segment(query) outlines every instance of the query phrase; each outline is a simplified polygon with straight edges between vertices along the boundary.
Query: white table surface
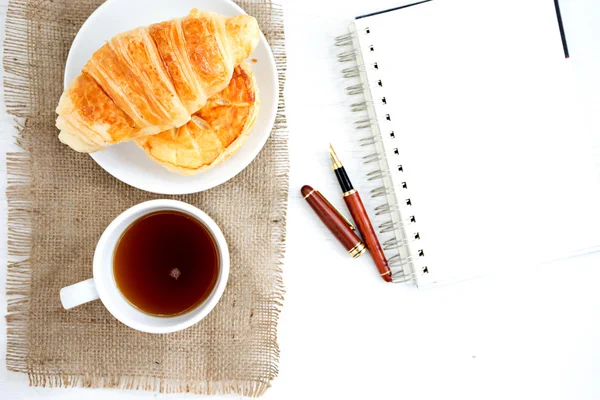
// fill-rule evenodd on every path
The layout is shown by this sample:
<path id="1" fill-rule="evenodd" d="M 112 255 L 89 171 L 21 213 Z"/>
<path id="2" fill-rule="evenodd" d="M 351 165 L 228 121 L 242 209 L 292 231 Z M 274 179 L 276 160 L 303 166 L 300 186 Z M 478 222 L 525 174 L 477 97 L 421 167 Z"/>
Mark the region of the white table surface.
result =
<path id="1" fill-rule="evenodd" d="M 335 398 L 340 399 L 450 399 L 600 399 L 600 296 L 597 288 L 600 281 L 599 257 L 590 257 L 552 266 L 527 270 L 518 276 L 497 275 L 425 291 L 381 283 L 368 257 L 352 262 L 326 230 L 319 226 L 298 192 L 303 183 L 317 187 L 341 204 L 338 185 L 328 170 L 327 143 L 332 140 L 346 160 L 359 155 L 346 140 L 351 127 L 338 66 L 334 61 L 333 37 L 345 31 L 352 16 L 396 5 L 402 0 L 343 1 L 291 0 L 284 3 L 288 59 L 287 103 L 290 137 L 291 174 L 288 219 L 288 243 L 284 272 L 287 293 L 278 331 L 281 350 L 280 374 L 264 398 L 269 399 Z M 573 64 L 580 79 L 581 92 L 591 110 L 600 108 L 600 45 L 600 3 L 596 0 L 561 0 Z M 24 375 L 5 371 L 6 329 L 4 317 L 0 321 L 0 396 L 2 400 L 44 398 L 77 399 L 104 399 L 189 398 L 198 396 L 160 394 L 114 390 L 30 388 Z M 11 118 L 6 115 L 2 102 L 0 130 L 0 281 L 3 288 L 6 274 L 6 179 L 5 152 L 13 150 Z M 0 308 L 5 314 L 6 304 L 4 290 L 0 290 Z M 0 0 L 0 14 L 4 23 L 7 0 Z M 590 123 L 600 132 L 598 111 Z"/>

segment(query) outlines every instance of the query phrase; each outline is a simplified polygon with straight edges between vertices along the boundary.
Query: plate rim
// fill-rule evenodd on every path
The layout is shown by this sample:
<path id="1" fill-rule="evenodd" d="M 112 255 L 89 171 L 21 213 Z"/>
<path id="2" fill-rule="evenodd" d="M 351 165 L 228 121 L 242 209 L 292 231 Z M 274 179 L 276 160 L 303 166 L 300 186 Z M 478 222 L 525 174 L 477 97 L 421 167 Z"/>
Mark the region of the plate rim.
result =
<path id="1" fill-rule="evenodd" d="M 156 188 L 148 188 L 141 184 L 130 179 L 117 176 L 105 168 L 103 164 L 97 160 L 94 153 L 88 153 L 95 163 L 99 166 L 107 173 L 119 181 L 137 189 L 150 193 L 165 195 L 183 195 L 203 192 L 212 189 L 225 183 L 232 179 L 248 167 L 256 158 L 260 153 L 271 135 L 276 119 L 279 101 L 279 80 L 278 71 L 273 52 L 269 43 L 260 29 L 259 32 L 260 37 L 259 42 L 265 45 L 268 56 L 268 61 L 274 73 L 270 74 L 271 81 L 273 89 L 274 101 L 272 107 L 268 108 L 269 115 L 267 116 L 265 134 L 262 135 L 259 145 L 249 155 L 247 161 L 242 162 L 238 168 L 233 169 L 231 173 L 223 180 L 219 179 L 212 183 L 190 188 L 193 184 L 192 180 L 189 185 L 184 185 L 172 186 L 166 185 L 158 190 L 153 190 Z M 82 40 L 81 32 L 106 8 L 121 0 L 107 0 L 94 10 L 81 26 L 72 42 L 68 53 L 63 76 L 63 86 L 66 91 L 71 82 L 67 80 L 67 73 L 69 64 L 73 62 L 74 54 L 73 50 L 75 45 Z M 217 2 L 226 3 L 240 13 L 247 14 L 240 6 L 230 0 L 210 0 L 210 2 Z M 264 110 L 261 103 L 260 112 Z M 225 160 L 222 166 L 229 160 Z M 251 130 L 250 135 L 254 132 Z"/>

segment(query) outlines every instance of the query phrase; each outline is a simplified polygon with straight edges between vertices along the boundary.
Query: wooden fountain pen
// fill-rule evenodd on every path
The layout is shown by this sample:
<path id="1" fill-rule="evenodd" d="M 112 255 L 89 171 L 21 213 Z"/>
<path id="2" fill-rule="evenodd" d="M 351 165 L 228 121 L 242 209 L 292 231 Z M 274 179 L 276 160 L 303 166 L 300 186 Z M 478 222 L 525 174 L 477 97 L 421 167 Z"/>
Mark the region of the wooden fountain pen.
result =
<path id="1" fill-rule="evenodd" d="M 341 243 L 353 258 L 358 258 L 367 251 L 366 247 L 359 237 L 354 232 L 355 228 L 349 220 L 345 217 L 318 191 L 307 185 L 301 187 L 301 194 L 325 225 Z"/>
<path id="2" fill-rule="evenodd" d="M 387 282 L 392 282 L 392 274 L 386 258 L 360 197 L 359 193 L 354 189 L 350 180 L 341 162 L 337 156 L 331 144 L 330 145 L 330 153 L 333 163 L 333 169 L 340 184 L 343 194 L 343 198 L 362 237 L 373 259 L 382 278 Z"/>

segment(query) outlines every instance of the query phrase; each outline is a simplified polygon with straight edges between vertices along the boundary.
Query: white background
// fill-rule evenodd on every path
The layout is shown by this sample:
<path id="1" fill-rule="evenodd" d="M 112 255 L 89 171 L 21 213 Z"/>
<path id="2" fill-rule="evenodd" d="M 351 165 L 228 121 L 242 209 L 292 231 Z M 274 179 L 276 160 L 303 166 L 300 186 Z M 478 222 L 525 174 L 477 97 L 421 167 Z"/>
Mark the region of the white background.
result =
<path id="1" fill-rule="evenodd" d="M 300 187 L 307 183 L 321 190 L 340 207 L 339 188 L 330 170 L 326 144 L 334 142 L 357 182 L 363 175 L 356 160 L 361 155 L 350 141 L 351 120 L 332 43 L 335 36 L 345 32 L 352 16 L 398 5 L 402 0 L 342 1 L 283 1 L 288 55 L 288 75 L 286 94 L 291 165 L 288 222 L 288 244 L 284 272 L 287 293 L 278 332 L 281 351 L 280 374 L 266 394 L 267 399 L 349 398 L 398 399 L 596 399 L 600 398 L 600 292 L 600 257 L 590 257 L 560 264 L 526 270 L 516 275 L 498 275 L 427 290 L 383 284 L 367 256 L 354 262 L 320 225 L 299 194 Z M 600 128 L 600 75 L 600 3 L 596 0 L 561 0 L 574 69 L 578 72 L 582 102 L 597 114 L 589 121 L 596 133 Z M 25 376 L 5 371 L 5 320 L 0 319 L 0 399 L 30 398 L 97 399 L 188 398 L 197 396 L 106 390 L 29 388 Z M 2 107 L 0 126 L 0 266 L 6 265 L 6 181 L 5 152 L 13 150 L 11 120 Z M 0 13 L 4 22 L 7 0 L 0 0 Z M 0 290 L 0 309 L 6 310 L 4 290 Z M 5 282 L 6 269 L 1 267 L 0 281 Z"/>

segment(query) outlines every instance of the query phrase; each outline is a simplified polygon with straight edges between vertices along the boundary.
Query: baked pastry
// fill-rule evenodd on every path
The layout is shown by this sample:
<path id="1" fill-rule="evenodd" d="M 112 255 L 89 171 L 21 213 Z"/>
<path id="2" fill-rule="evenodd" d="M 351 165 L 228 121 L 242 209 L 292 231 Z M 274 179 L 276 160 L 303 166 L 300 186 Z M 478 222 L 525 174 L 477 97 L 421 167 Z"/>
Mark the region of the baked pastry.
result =
<path id="1" fill-rule="evenodd" d="M 93 152 L 119 142 L 157 133 L 186 124 L 194 113 L 204 106 L 208 98 L 218 93 L 228 85 L 235 67 L 251 54 L 259 41 L 259 29 L 255 19 L 245 14 L 228 18 L 219 14 L 193 9 L 188 16 L 140 28 L 115 36 L 99 49 L 85 65 L 81 75 L 76 77 L 61 97 L 57 110 L 58 117 L 56 125 L 60 130 L 59 139 L 77 151 Z"/>
<path id="2" fill-rule="evenodd" d="M 142 137 L 134 140 L 136 144 L 144 150 L 148 156 L 169 170 L 184 175 L 192 175 L 216 166 L 225 160 L 239 149 L 245 141 L 258 113 L 258 90 L 250 67 L 244 62 L 234 70 L 232 78 L 229 84 L 223 91 L 208 99 L 206 105 L 192 116 L 191 121 L 179 128 L 171 129 L 156 135 Z"/>

